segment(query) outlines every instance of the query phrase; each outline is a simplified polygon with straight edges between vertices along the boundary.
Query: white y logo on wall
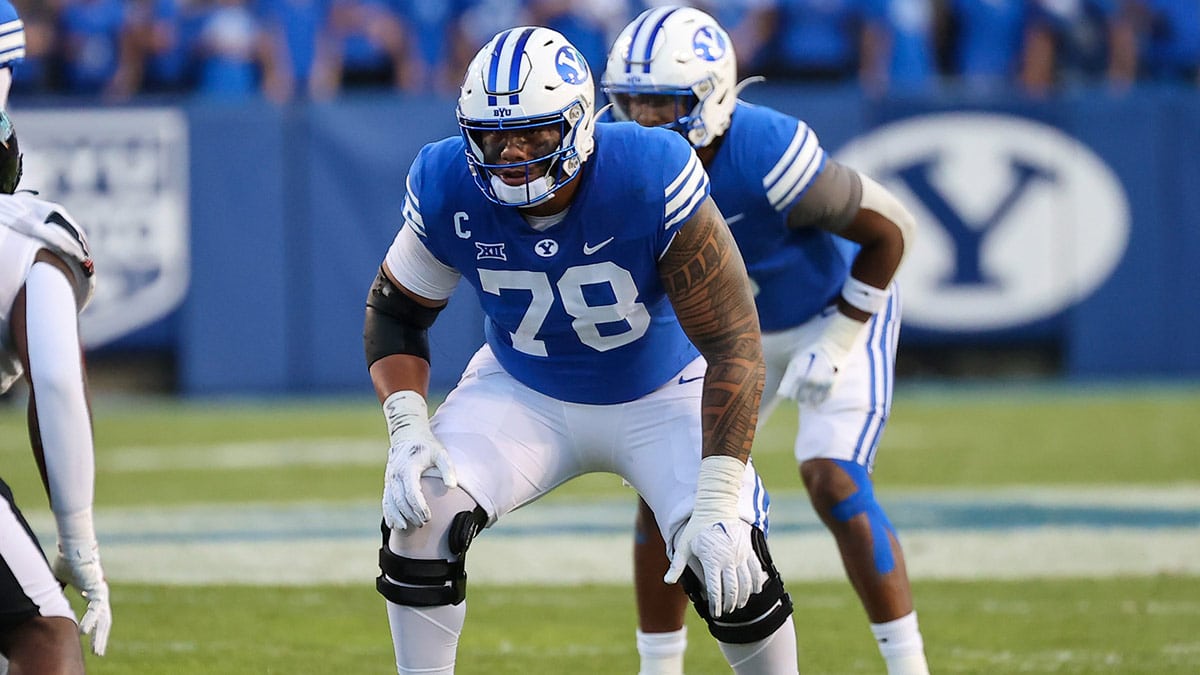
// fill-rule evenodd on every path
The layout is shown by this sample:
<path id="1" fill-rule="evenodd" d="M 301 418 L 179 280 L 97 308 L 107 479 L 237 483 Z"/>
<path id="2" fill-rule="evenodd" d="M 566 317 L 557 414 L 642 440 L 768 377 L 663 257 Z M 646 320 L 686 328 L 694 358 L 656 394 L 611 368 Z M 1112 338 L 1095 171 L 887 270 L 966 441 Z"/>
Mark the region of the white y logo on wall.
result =
<path id="1" fill-rule="evenodd" d="M 949 113 L 920 116 L 887 125 L 855 140 L 837 154 L 837 159 L 881 181 L 909 207 L 919 223 L 917 243 L 906 257 L 899 279 L 905 296 L 905 323 L 936 330 L 991 330 L 1019 326 L 1052 316 L 1092 294 L 1111 274 L 1126 251 L 1130 233 L 1130 213 L 1125 191 L 1112 170 L 1084 144 L 1054 128 L 1025 118 L 997 114 Z"/>
<path id="2" fill-rule="evenodd" d="M 39 191 L 41 197 L 66 205 L 88 234 L 97 271 L 96 296 L 81 317 L 81 331 L 86 347 L 98 347 L 164 318 L 182 302 L 188 288 L 190 267 L 186 119 L 180 111 L 171 109 L 81 110 L 29 111 L 19 117 L 18 134 L 25 157 L 25 174 L 20 187 Z"/>

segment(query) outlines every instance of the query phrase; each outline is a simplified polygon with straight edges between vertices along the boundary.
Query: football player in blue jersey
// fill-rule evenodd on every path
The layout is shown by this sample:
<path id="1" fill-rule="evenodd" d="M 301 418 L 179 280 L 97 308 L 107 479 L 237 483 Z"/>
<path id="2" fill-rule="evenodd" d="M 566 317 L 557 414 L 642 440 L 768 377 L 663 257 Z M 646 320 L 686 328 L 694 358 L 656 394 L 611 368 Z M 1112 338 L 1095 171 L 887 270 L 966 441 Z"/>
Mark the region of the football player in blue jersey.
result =
<path id="1" fill-rule="evenodd" d="M 750 284 L 733 238 L 709 195 L 709 180 L 691 146 L 675 132 L 629 124 L 595 124 L 595 79 L 580 52 L 555 30 L 523 26 L 498 33 L 469 64 L 456 111 L 462 135 L 425 145 L 409 169 L 402 224 L 369 292 L 364 328 L 366 358 L 392 441 L 385 477 L 378 591 L 385 597 L 399 673 L 451 673 L 465 616 L 465 554 L 475 534 L 575 476 L 610 471 L 632 484 L 656 515 L 669 561 L 665 581 L 682 581 L 736 673 L 797 673 L 792 603 L 768 554 L 765 535 L 767 495 L 749 459 L 762 387 L 761 339 Z M 486 341 L 431 420 L 427 414 L 429 359 L 428 329 L 462 278 L 475 288 L 485 314 Z"/>
<path id="2" fill-rule="evenodd" d="M 90 410 L 77 318 L 94 291 L 93 267 L 85 235 L 62 206 L 36 198 L 30 190 L 13 194 L 21 176 L 21 153 L 9 115 L 0 110 L 0 394 L 23 376 L 29 387 L 28 414 L 29 436 L 57 527 L 58 553 L 51 565 L 17 505 L 10 487 L 0 478 L 0 673 L 84 673 L 84 662 L 79 633 L 90 634 L 93 653 L 103 656 L 113 618 L 93 523 L 94 452 Z M 87 599 L 87 608 L 79 623 L 62 589 L 69 583 Z"/>
<path id="3" fill-rule="evenodd" d="M 8 96 L 13 80 L 13 70 L 14 65 L 24 59 L 26 46 L 24 25 L 13 5 L 6 0 L 0 0 L 0 110 L 7 109 Z"/>
<path id="4" fill-rule="evenodd" d="M 896 534 L 874 496 L 871 472 L 879 439 L 890 410 L 894 359 L 900 319 L 900 299 L 893 279 L 905 250 L 912 245 L 915 223 L 908 211 L 879 183 L 827 157 L 811 128 L 791 116 L 737 101 L 736 60 L 729 36 L 709 15 L 691 8 L 661 7 L 645 11 L 623 30 L 611 49 L 603 84 L 617 118 L 676 130 L 691 142 L 711 178 L 711 196 L 727 219 L 754 286 L 767 366 L 761 421 L 780 398 L 798 401 L 800 425 L 793 452 L 813 506 L 835 538 L 847 573 L 864 606 L 890 674 L 926 673 L 927 666 L 902 554 Z M 685 645 L 683 594 L 658 580 L 665 565 L 653 513 L 643 501 L 639 509 L 634 554 L 643 673 L 680 673 Z"/>

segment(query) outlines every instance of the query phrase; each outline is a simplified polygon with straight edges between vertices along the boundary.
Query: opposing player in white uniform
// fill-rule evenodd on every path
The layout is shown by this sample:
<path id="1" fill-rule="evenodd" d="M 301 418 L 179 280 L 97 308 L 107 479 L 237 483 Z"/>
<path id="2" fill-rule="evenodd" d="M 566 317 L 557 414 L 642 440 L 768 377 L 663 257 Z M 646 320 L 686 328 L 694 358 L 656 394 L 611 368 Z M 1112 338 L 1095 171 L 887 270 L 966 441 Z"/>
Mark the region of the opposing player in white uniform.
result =
<path id="1" fill-rule="evenodd" d="M 708 179 L 691 147 L 675 133 L 627 124 L 595 125 L 595 80 L 579 51 L 554 30 L 521 26 L 496 35 L 471 61 L 459 98 L 460 136 L 433 143 L 422 149 L 409 171 L 403 224 L 369 293 L 363 337 L 370 373 L 385 414 L 391 441 L 383 501 L 384 520 L 378 589 L 386 598 L 399 673 L 450 673 L 466 611 L 464 557 L 474 534 L 574 477 L 591 472 L 614 472 L 634 486 L 657 515 L 671 563 L 667 581 L 684 580 L 737 673 L 796 673 L 797 669 L 791 602 L 765 547 L 766 494 L 748 458 L 762 389 L 761 344 L 749 281 L 725 222 L 708 196 Z M 475 288 L 486 316 L 486 344 L 475 356 L 430 423 L 425 402 L 429 364 L 427 329 L 462 278 Z"/>
<path id="2" fill-rule="evenodd" d="M 780 398 L 798 400 L 800 421 L 794 452 L 812 504 L 837 541 L 848 576 L 861 599 L 890 673 L 926 673 L 927 667 L 899 541 L 874 494 L 870 475 L 879 439 L 890 410 L 900 303 L 893 277 L 915 233 L 913 216 L 885 189 L 870 178 L 828 158 L 811 128 L 793 117 L 737 100 L 735 55 L 728 35 L 710 16 L 694 8 L 662 7 L 645 11 L 623 30 L 611 50 L 603 82 L 618 118 L 675 129 L 690 141 L 710 175 L 712 197 L 727 219 L 754 284 L 767 368 L 762 421 Z M 643 673 L 679 673 L 686 641 L 683 625 L 684 597 L 658 580 L 663 562 L 653 515 L 642 503 L 634 546 Z"/>
<path id="3" fill-rule="evenodd" d="M 24 192 L 13 194 L 20 177 L 21 157 L 10 118 L 0 110 L 0 392 L 6 391 L 23 373 L 30 385 L 29 410 L 30 440 L 45 482 L 58 533 L 58 554 L 52 568 L 15 503 L 10 488 L 0 479 L 0 651 L 16 673 L 82 673 L 84 666 L 78 632 L 90 633 L 93 652 L 104 654 L 112 616 L 93 525 L 94 462 L 92 428 L 76 317 L 89 300 L 94 288 L 93 266 L 84 234 L 64 208 Z M 59 582 L 77 587 L 87 600 L 87 610 L 78 626 Z"/>

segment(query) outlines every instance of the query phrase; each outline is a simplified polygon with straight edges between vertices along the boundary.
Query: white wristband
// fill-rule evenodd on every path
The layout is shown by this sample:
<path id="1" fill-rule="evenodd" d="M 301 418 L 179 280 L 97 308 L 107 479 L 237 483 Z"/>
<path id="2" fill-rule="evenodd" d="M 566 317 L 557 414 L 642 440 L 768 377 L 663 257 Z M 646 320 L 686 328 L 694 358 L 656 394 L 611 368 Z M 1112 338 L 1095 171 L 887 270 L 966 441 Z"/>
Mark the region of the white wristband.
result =
<path id="1" fill-rule="evenodd" d="M 389 436 L 393 444 L 399 439 L 406 439 L 430 434 L 427 404 L 425 398 L 415 391 L 409 390 L 401 390 L 393 393 L 386 398 L 382 406 L 387 424 Z"/>
<path id="2" fill-rule="evenodd" d="M 734 457 L 722 455 L 715 455 L 703 458 L 700 465 L 693 509 L 693 518 L 700 516 L 707 517 L 714 521 L 736 519 L 739 511 L 738 507 L 743 477 L 746 469 L 746 464 Z"/>
<path id="3" fill-rule="evenodd" d="M 876 314 L 886 306 L 888 298 L 888 290 L 876 288 L 857 279 L 852 276 L 848 276 L 841 293 L 842 298 L 850 305 L 869 314 Z"/>

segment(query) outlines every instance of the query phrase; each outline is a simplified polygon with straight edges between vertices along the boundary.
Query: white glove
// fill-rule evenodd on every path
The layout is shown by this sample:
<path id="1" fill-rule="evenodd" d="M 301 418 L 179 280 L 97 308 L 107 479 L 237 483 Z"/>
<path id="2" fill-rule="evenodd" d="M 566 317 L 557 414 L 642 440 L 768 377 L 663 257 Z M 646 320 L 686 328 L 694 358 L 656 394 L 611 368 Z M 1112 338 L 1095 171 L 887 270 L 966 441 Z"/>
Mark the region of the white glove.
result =
<path id="1" fill-rule="evenodd" d="M 736 458 L 725 456 L 709 456 L 701 461 L 692 515 L 677 539 L 670 566 L 664 578 L 665 583 L 676 583 L 692 555 L 698 560 L 703 571 L 710 612 L 714 618 L 730 613 L 744 606 L 752 594 L 760 592 L 768 577 L 751 545 L 751 526 L 738 517 L 738 504 L 745 464 Z"/>
<path id="2" fill-rule="evenodd" d="M 837 376 L 843 369 L 848 356 L 865 324 L 836 311 L 819 340 L 805 349 L 798 350 L 788 363 L 777 390 L 779 396 L 812 406 L 820 405 L 829 397 Z"/>
<path id="3" fill-rule="evenodd" d="M 430 520 L 431 512 L 422 491 L 420 479 L 427 469 L 435 467 L 447 488 L 457 487 L 456 473 L 447 451 L 430 429 L 426 401 L 419 393 L 405 390 L 393 393 L 385 400 L 383 407 L 388 426 L 391 445 L 386 470 L 382 504 L 385 523 L 391 528 L 405 529 L 410 525 L 418 528 Z"/>
<path id="4" fill-rule="evenodd" d="M 112 613 L 109 601 L 109 590 L 99 558 L 98 546 L 93 536 L 73 537 L 60 537 L 59 551 L 53 565 L 53 571 L 59 582 L 76 587 L 87 602 L 87 608 L 79 624 L 81 634 L 90 634 L 92 653 L 103 657 L 112 623 Z"/>

